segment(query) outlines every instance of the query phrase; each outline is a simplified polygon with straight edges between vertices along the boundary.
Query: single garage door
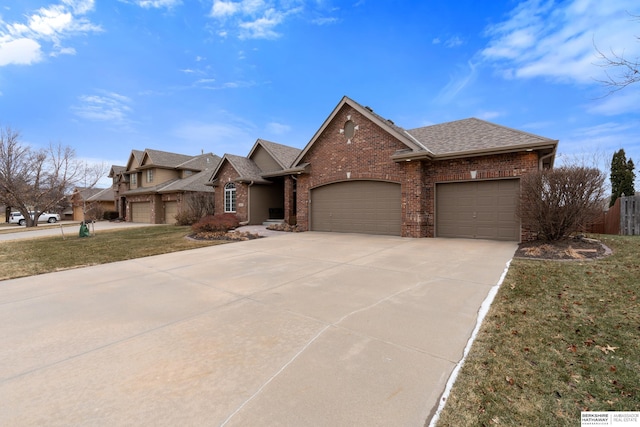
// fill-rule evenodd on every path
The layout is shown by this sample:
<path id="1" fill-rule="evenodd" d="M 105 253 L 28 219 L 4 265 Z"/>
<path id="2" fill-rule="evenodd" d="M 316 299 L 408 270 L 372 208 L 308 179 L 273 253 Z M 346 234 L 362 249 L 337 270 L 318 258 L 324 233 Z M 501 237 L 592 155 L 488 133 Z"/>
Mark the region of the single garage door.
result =
<path id="1" fill-rule="evenodd" d="M 164 207 L 165 218 L 164 223 L 167 224 L 175 224 L 176 222 L 176 216 L 178 213 L 178 204 L 175 200 L 170 202 L 165 202 Z"/>
<path id="2" fill-rule="evenodd" d="M 399 184 L 377 181 L 348 181 L 323 186 L 311 190 L 311 231 L 347 232 L 388 235 L 401 235 L 401 193 Z"/>
<path id="3" fill-rule="evenodd" d="M 136 202 L 136 203 L 130 203 L 131 217 L 132 222 L 146 223 L 150 223 L 150 202 Z"/>
<path id="4" fill-rule="evenodd" d="M 507 180 L 483 181 L 437 184 L 436 189 L 436 236 L 441 237 L 453 237 L 516 241 L 520 241 L 520 221 L 516 214 L 519 195 L 519 179 L 509 179 Z"/>

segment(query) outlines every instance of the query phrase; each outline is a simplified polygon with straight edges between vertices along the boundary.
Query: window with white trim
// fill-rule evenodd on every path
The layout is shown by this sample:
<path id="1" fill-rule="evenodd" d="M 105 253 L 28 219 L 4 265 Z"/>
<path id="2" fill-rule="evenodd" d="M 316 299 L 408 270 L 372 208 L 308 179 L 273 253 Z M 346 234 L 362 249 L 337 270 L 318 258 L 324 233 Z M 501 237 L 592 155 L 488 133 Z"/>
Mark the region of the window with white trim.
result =
<path id="1" fill-rule="evenodd" d="M 132 173 L 131 175 L 130 173 L 130 183 L 133 185 L 137 185 L 137 175 L 136 173 Z"/>
<path id="2" fill-rule="evenodd" d="M 146 172 L 147 182 L 149 183 L 153 182 L 153 169 L 148 169 Z"/>
<path id="3" fill-rule="evenodd" d="M 236 212 L 236 187 L 234 183 L 227 183 L 224 188 L 224 212 L 229 213 Z"/>

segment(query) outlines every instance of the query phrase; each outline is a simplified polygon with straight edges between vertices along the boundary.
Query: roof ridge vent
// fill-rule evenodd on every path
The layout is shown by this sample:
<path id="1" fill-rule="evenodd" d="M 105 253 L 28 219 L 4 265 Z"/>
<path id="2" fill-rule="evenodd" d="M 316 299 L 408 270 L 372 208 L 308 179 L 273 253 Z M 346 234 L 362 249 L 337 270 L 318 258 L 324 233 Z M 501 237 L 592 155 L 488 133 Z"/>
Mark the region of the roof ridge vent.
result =
<path id="1" fill-rule="evenodd" d="M 373 109 L 371 107 L 367 106 L 363 107 L 371 112 L 373 112 Z"/>

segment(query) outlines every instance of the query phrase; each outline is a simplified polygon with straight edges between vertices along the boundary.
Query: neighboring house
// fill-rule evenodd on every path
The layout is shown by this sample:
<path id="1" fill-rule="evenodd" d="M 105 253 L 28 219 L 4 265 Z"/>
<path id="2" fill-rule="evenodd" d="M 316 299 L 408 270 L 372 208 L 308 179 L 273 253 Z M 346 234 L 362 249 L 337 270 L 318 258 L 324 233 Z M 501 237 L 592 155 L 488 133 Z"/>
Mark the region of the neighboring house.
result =
<path id="1" fill-rule="evenodd" d="M 210 184 L 216 188 L 215 197 L 215 208 L 217 214 L 228 213 L 235 213 L 241 223 L 254 224 L 260 224 L 268 220 L 291 221 L 291 217 L 285 217 L 285 176 L 282 172 L 287 169 L 300 153 L 300 149 L 264 140 L 258 139 L 246 157 L 225 154 L 213 173 Z"/>
<path id="2" fill-rule="evenodd" d="M 519 201 L 520 177 L 528 173 L 553 166 L 558 141 L 473 118 L 414 129 L 405 130 L 345 96 L 334 109 L 303 150 L 288 165 L 284 162 L 269 172 L 260 166 L 253 151 L 247 158 L 226 155 L 212 178 L 218 188 L 216 210 L 237 213 L 242 221 L 257 222 L 253 211 L 261 212 L 261 216 L 278 202 L 274 192 L 266 204 L 255 198 L 252 189 L 267 186 L 284 189 L 283 203 L 284 217 L 304 230 L 385 234 L 409 237 L 460 237 L 518 241 L 531 239 L 532 233 L 519 219 L 516 213 Z"/>
<path id="3" fill-rule="evenodd" d="M 98 219 L 102 219 L 102 213 L 106 211 L 115 211 L 114 193 L 112 188 L 90 188 L 76 187 L 73 192 L 70 198 L 72 211 L 70 220 L 79 221 Z M 63 215 L 66 220 L 69 215 L 66 210 Z"/>
<path id="4" fill-rule="evenodd" d="M 112 166 L 109 176 L 113 179 L 114 199 L 120 216 L 131 222 L 175 224 L 177 214 L 187 207 L 189 195 L 206 194 L 213 198 L 213 188 L 207 185 L 212 172 L 219 164 L 221 158 L 211 153 L 192 156 L 149 149 L 142 151 L 133 149 L 126 166 Z"/>

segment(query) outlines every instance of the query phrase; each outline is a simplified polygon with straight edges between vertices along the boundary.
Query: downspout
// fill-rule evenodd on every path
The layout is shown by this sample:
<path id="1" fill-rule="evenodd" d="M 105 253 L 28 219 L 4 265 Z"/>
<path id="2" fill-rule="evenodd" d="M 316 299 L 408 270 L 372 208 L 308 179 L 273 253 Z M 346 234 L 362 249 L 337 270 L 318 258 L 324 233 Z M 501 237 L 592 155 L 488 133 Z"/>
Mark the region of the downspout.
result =
<path id="1" fill-rule="evenodd" d="M 251 214 L 251 205 L 250 200 L 251 188 L 254 184 L 253 180 L 249 183 L 247 193 L 247 221 L 239 224 L 242 225 L 246 225 L 250 224 Z"/>
<path id="2" fill-rule="evenodd" d="M 543 166 L 544 160 L 553 156 L 555 156 L 556 149 L 554 147 L 554 150 L 550 153 L 539 158 L 539 170 L 543 170 Z"/>

